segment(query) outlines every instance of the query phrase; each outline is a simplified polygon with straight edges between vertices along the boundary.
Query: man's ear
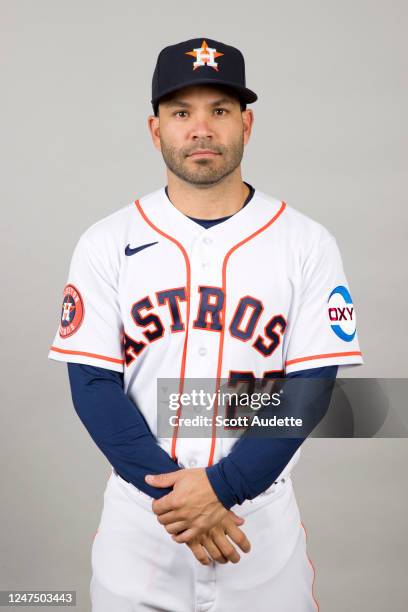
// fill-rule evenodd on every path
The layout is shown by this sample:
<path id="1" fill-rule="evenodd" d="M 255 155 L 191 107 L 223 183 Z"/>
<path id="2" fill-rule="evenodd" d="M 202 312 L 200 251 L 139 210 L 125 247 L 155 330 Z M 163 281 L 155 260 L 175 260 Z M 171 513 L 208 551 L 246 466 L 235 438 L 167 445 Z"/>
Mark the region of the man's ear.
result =
<path id="1" fill-rule="evenodd" d="M 254 117 L 252 109 L 247 109 L 243 111 L 242 112 L 243 129 L 244 135 L 244 145 L 246 145 L 249 141 L 251 134 L 254 122 Z"/>
<path id="2" fill-rule="evenodd" d="M 150 132 L 153 144 L 157 150 L 161 151 L 160 134 L 160 121 L 158 116 L 153 115 L 149 115 L 147 119 L 148 128 Z"/>

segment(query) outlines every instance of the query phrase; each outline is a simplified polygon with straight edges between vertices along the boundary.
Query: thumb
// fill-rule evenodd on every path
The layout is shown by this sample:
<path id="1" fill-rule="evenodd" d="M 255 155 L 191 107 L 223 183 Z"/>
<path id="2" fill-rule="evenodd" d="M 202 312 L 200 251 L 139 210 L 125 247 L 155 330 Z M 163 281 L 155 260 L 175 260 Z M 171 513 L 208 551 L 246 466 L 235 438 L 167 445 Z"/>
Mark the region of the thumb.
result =
<path id="1" fill-rule="evenodd" d="M 145 481 L 146 483 L 155 487 L 162 488 L 173 486 L 177 479 L 177 471 L 173 472 L 154 475 L 145 475 Z"/>
<path id="2" fill-rule="evenodd" d="M 245 521 L 245 519 L 237 515 L 232 511 L 230 511 L 230 515 L 232 519 L 235 523 L 237 526 L 242 525 Z"/>

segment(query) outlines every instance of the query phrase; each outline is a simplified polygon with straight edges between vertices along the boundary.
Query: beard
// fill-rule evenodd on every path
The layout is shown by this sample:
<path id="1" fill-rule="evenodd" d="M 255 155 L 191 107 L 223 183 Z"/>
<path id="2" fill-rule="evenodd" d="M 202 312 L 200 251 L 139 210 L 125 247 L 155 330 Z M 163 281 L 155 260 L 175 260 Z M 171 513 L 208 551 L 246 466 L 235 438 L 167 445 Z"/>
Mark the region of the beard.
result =
<path id="1" fill-rule="evenodd" d="M 227 147 L 220 145 L 214 146 L 205 142 L 199 143 L 198 141 L 194 146 L 184 147 L 181 149 L 177 149 L 168 144 L 160 137 L 162 156 L 167 168 L 182 180 L 190 184 L 204 187 L 213 185 L 219 182 L 234 171 L 240 164 L 243 156 L 244 148 L 243 133 L 241 133 L 238 139 Z M 222 155 L 211 158 L 199 158 L 193 160 L 187 156 L 198 149 L 208 149 Z"/>

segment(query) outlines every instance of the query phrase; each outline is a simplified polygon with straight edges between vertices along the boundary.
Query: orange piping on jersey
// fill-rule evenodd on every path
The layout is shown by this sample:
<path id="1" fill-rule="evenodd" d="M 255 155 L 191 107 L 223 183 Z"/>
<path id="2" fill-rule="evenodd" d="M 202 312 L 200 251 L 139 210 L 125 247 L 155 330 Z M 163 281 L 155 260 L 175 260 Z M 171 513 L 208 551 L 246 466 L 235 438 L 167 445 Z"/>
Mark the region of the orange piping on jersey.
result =
<path id="1" fill-rule="evenodd" d="M 144 220 L 152 229 L 175 244 L 181 251 L 184 257 L 186 265 L 187 280 L 186 303 L 186 333 L 184 342 L 180 373 L 179 391 L 180 397 L 183 392 L 186 360 L 189 328 L 190 308 L 191 278 L 191 269 L 188 255 L 182 244 L 173 237 L 161 230 L 147 217 L 140 204 L 139 200 L 135 200 L 136 207 Z M 181 413 L 181 404 L 179 404 L 176 416 L 178 425 L 174 426 L 171 451 L 171 455 L 173 460 L 177 461 L 176 450 L 176 445 L 179 426 L 179 420 Z"/>
<path id="2" fill-rule="evenodd" d="M 222 329 L 221 329 L 219 346 L 217 372 L 216 387 L 216 395 L 214 405 L 214 410 L 212 426 L 212 440 L 208 466 L 212 466 L 214 456 L 216 441 L 216 419 L 218 407 L 218 391 L 220 384 L 222 368 L 223 350 L 225 331 L 225 314 L 227 298 L 226 289 L 226 272 L 228 260 L 233 252 L 271 226 L 278 218 L 286 208 L 286 203 L 282 201 L 279 211 L 263 226 L 253 233 L 232 247 L 226 254 L 224 258 L 222 272 L 222 288 L 224 296 L 224 301 L 221 313 L 221 321 Z"/>
<path id="3" fill-rule="evenodd" d="M 125 360 L 110 357 L 81 351 L 77 351 L 62 349 L 51 345 L 50 350 L 61 353 L 66 354 L 78 355 L 83 356 L 90 357 L 103 360 L 114 363 L 123 364 Z"/>
<path id="4" fill-rule="evenodd" d="M 310 360 L 324 359 L 327 358 L 347 356 L 362 356 L 362 353 L 359 351 L 352 351 L 350 352 L 343 352 L 323 354 L 304 357 L 286 361 L 285 366 Z"/>
<path id="5" fill-rule="evenodd" d="M 316 574 L 314 566 L 311 560 L 308 555 L 307 550 L 306 551 L 306 555 L 309 563 L 313 571 L 312 592 L 312 597 L 315 604 L 318 612 L 320 611 L 319 605 L 315 597 L 314 591 L 314 587 Z M 306 539 L 307 542 L 307 533 L 305 528 L 302 522 L 301 521 L 301 525 L 305 533 Z"/>

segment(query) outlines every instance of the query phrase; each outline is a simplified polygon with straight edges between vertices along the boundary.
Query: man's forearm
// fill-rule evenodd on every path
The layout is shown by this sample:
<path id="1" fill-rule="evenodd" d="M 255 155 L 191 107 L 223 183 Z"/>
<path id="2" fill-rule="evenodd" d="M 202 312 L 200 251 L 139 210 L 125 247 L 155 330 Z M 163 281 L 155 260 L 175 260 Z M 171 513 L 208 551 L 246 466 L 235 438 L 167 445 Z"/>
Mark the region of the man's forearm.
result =
<path id="1" fill-rule="evenodd" d="M 145 483 L 145 475 L 176 471 L 181 469 L 159 445 L 139 409 L 127 396 L 123 391 L 122 374 L 108 369 L 75 363 L 67 363 L 73 403 L 79 417 L 94 441 L 120 476 L 150 496 L 158 499 L 170 492 L 171 488 L 158 489 Z"/>
<path id="2" fill-rule="evenodd" d="M 73 402 L 78 415 L 94 441 L 120 476 L 150 496 L 159 499 L 170 492 L 172 488 L 157 488 L 146 483 L 145 478 L 146 474 L 161 474 L 175 471 L 181 469 L 158 444 L 139 409 L 123 392 L 122 374 L 107 369 L 69 362 L 68 367 Z M 208 478 L 218 498 L 227 509 L 247 499 L 252 499 L 269 487 L 280 474 L 305 438 L 269 439 L 242 438 L 239 439 L 228 456 L 223 458 L 216 465 L 206 468 Z M 308 371 L 323 376 L 335 378 L 337 367 L 321 368 Z M 295 374 L 299 376 L 307 376 L 307 370 Z"/>
<path id="3" fill-rule="evenodd" d="M 288 392 L 283 400 L 283 413 L 288 415 L 293 414 L 300 416 L 307 411 L 314 410 L 313 419 L 309 419 L 311 429 L 302 437 L 298 438 L 292 437 L 280 438 L 269 436 L 255 437 L 243 435 L 234 445 L 230 453 L 216 464 L 206 468 L 207 475 L 218 498 L 227 509 L 248 499 L 252 499 L 264 491 L 275 482 L 297 450 L 325 414 L 328 408 L 337 373 L 337 366 L 328 367 L 305 370 L 288 375 L 289 382 L 286 388 Z M 303 386 L 297 382 L 291 384 L 289 379 L 311 379 Z M 327 379 L 320 384 L 318 379 Z"/>

